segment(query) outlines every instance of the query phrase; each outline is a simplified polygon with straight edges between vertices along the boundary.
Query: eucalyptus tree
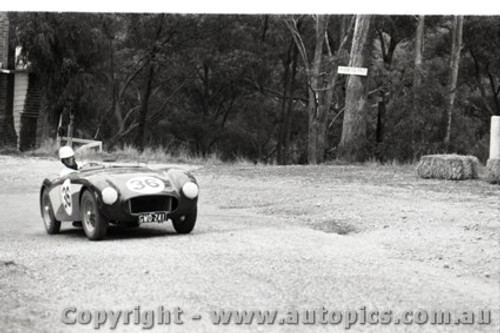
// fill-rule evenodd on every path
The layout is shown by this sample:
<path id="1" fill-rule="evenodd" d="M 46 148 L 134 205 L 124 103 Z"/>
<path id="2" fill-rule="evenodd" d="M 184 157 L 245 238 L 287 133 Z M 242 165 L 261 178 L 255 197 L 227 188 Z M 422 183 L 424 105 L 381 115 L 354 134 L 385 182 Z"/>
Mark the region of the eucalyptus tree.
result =
<path id="1" fill-rule="evenodd" d="M 413 40 L 415 33 L 416 20 L 414 16 L 402 15 L 383 15 L 371 17 L 373 26 L 370 38 L 374 38 L 375 49 L 372 56 L 375 60 L 381 60 L 382 66 L 371 66 L 370 71 L 376 73 L 370 77 L 372 87 L 377 105 L 375 145 L 375 152 L 377 159 L 382 161 L 385 159 L 384 140 L 387 135 L 386 132 L 391 130 L 387 123 L 391 119 L 388 119 L 388 106 L 397 95 L 393 93 L 400 88 L 392 85 L 394 73 L 398 73 L 401 66 L 397 55 Z M 408 121 L 409 132 L 412 133 L 412 121 Z M 414 115 L 410 114 L 409 117 L 414 119 Z"/>
<path id="2" fill-rule="evenodd" d="M 341 158 L 350 161 L 365 161 L 368 157 L 367 124 L 368 81 L 366 77 L 351 75 L 348 80 L 346 91 L 345 111 L 344 115 L 342 135 L 341 141 L 339 147 L 339 154 Z M 371 21 L 371 15 L 357 15 L 356 22 L 350 56 L 349 66 L 356 67 L 368 67 L 370 44 L 369 34 Z"/>
<path id="3" fill-rule="evenodd" d="M 498 60 L 498 51 L 500 48 L 500 17 L 496 16 L 470 16 L 465 18 L 463 30 L 463 38 L 464 54 L 462 67 L 463 73 L 472 79 L 463 82 L 477 92 L 478 98 L 469 98 L 470 102 L 473 106 L 486 119 L 493 115 L 500 115 L 500 63 Z"/>
<path id="4" fill-rule="evenodd" d="M 457 85 L 460 62 L 460 57 L 462 50 L 462 43 L 464 16 L 454 16 L 452 20 L 451 35 L 451 48 L 450 53 L 449 76 L 447 87 L 446 106 L 446 111 L 447 117 L 444 141 L 447 151 L 449 148 L 451 137 L 451 130 L 453 114 L 453 109 L 455 105 L 455 100 L 457 92 Z"/>
<path id="5" fill-rule="evenodd" d="M 268 32 L 265 22 L 259 16 L 231 15 L 200 15 L 196 28 L 199 32 L 198 38 L 190 46 L 177 54 L 178 63 L 182 65 L 183 71 L 190 79 L 182 86 L 169 115 L 164 123 L 165 130 L 189 148 L 194 153 L 202 155 L 218 152 L 225 158 L 233 158 L 246 154 L 250 157 L 258 159 L 267 155 L 270 148 L 273 129 L 274 112 L 277 104 L 274 98 L 268 98 L 267 93 L 276 74 L 266 46 L 262 40 Z"/>
<path id="6" fill-rule="evenodd" d="M 102 81 L 101 74 L 96 65 L 103 61 L 105 45 L 105 37 L 99 28 L 103 22 L 103 16 L 87 13 L 44 13 L 28 12 L 18 14 L 16 22 L 16 32 L 18 43 L 22 48 L 21 55 L 29 66 L 31 72 L 39 81 L 40 86 L 43 87 L 44 112 L 48 115 L 48 124 L 44 127 L 46 136 L 55 137 L 59 117 L 63 111 L 67 110 L 75 116 L 76 121 L 84 122 L 91 118 L 99 111 L 98 98 L 101 90 L 100 85 Z"/>
<path id="7" fill-rule="evenodd" d="M 410 143 L 409 148 L 411 150 L 410 154 L 413 154 L 412 159 L 416 159 L 416 133 L 417 127 L 421 125 L 417 116 L 420 111 L 422 103 L 421 99 L 422 83 L 424 75 L 424 66 L 423 61 L 425 37 L 425 16 L 423 15 L 416 16 L 417 24 L 414 41 L 414 66 L 412 86 L 412 105 L 410 109 L 409 134 Z"/>
<path id="8" fill-rule="evenodd" d="M 177 67 L 175 60 L 178 54 L 192 47 L 197 41 L 200 33 L 196 26 L 200 19 L 197 15 L 156 14 L 135 14 L 127 16 L 127 29 L 124 38 L 123 47 L 132 55 L 133 63 L 132 69 L 129 73 L 125 82 L 129 82 L 127 98 L 128 106 L 125 115 L 130 115 L 128 129 L 135 131 L 134 145 L 141 151 L 145 148 L 146 140 L 151 137 L 151 122 L 155 123 L 166 116 L 168 103 L 180 89 L 176 86 L 178 74 Z"/>
<path id="9" fill-rule="evenodd" d="M 338 76 L 337 67 L 345 55 L 344 54 L 353 24 L 350 24 L 348 29 L 340 29 L 337 24 L 336 38 L 332 38 L 332 34 L 328 29 L 332 17 L 325 15 L 315 15 L 312 20 L 313 30 L 312 36 L 313 43 L 309 44 L 299 29 L 299 21 L 305 18 L 290 16 L 283 19 L 293 37 L 302 60 L 307 79 L 307 106 L 309 119 L 308 124 L 308 138 L 307 159 L 309 164 L 316 164 L 324 161 L 326 145 L 327 125 Z M 331 43 L 335 39 L 337 48 L 333 48 Z"/>

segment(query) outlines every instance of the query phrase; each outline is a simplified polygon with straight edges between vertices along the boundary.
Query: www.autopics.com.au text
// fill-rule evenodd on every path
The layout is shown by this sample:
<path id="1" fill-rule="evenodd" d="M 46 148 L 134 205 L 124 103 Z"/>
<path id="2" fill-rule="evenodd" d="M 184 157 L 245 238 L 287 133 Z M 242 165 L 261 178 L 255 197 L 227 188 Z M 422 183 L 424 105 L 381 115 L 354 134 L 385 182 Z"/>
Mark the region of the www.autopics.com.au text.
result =
<path id="1" fill-rule="evenodd" d="M 313 310 L 288 310 L 284 311 L 272 310 L 213 310 L 208 312 L 209 321 L 214 325 L 271 325 L 275 324 L 282 325 L 341 325 L 347 329 L 355 325 L 387 325 L 391 324 L 400 325 L 410 325 L 414 324 L 421 325 L 429 324 L 434 325 L 491 325 L 491 311 L 487 310 L 469 311 L 471 310 L 453 312 L 446 310 L 409 310 L 396 314 L 391 310 L 368 310 L 364 305 L 355 310 L 330 310 L 323 307 L 319 307 Z M 66 308 L 62 311 L 61 322 L 67 325 L 92 325 L 96 330 L 108 324 L 110 329 L 115 329 L 119 324 L 126 325 L 136 325 L 146 329 L 152 328 L 156 325 L 183 325 L 186 320 L 199 321 L 204 317 L 200 314 L 194 314 L 187 316 L 183 309 L 176 307 L 170 310 L 162 306 L 152 309 L 142 309 L 139 305 L 130 310 L 80 310 L 76 307 L 72 306 Z"/>

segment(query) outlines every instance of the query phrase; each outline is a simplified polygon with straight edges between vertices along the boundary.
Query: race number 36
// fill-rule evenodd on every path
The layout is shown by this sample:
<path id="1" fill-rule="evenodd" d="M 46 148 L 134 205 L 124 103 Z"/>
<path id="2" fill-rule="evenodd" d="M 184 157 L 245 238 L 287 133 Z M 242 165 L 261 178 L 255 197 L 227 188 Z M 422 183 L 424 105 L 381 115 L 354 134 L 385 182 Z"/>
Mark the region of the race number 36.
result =
<path id="1" fill-rule="evenodd" d="M 165 186 L 162 180 L 152 177 L 136 177 L 127 181 L 126 186 L 129 190 L 140 193 L 147 194 L 151 194 L 158 193 L 164 190 Z"/>

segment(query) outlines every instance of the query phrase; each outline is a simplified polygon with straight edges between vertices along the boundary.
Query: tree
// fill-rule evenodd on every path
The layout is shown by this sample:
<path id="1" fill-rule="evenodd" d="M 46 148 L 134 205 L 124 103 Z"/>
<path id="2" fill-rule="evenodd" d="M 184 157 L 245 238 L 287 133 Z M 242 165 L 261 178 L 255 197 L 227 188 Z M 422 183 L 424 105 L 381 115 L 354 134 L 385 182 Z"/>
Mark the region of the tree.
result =
<path id="1" fill-rule="evenodd" d="M 375 52 L 372 55 L 373 65 L 370 69 L 371 74 L 369 79 L 370 85 L 376 88 L 369 94 L 375 97 L 377 109 L 376 114 L 375 137 L 375 155 L 377 159 L 382 162 L 386 159 L 386 140 L 391 129 L 387 124 L 390 119 L 388 113 L 388 107 L 396 97 L 397 86 L 393 85 L 395 73 L 399 73 L 400 68 L 406 68 L 401 66 L 397 51 L 401 52 L 409 43 L 414 36 L 415 26 L 415 18 L 411 16 L 400 15 L 394 16 L 372 16 L 372 29 L 374 37 Z"/>
<path id="2" fill-rule="evenodd" d="M 296 86 L 298 58 L 298 49 L 292 39 L 286 52 L 283 61 L 284 72 L 283 77 L 283 96 L 281 104 L 281 115 L 280 119 L 281 121 L 277 147 L 277 163 L 281 165 L 290 164 L 290 141 L 291 137 L 292 115 L 294 103 L 294 94 Z"/>
<path id="3" fill-rule="evenodd" d="M 154 147 L 197 155 L 216 154 L 224 159 L 243 158 L 280 164 L 297 163 L 321 163 L 326 159 L 338 157 L 358 161 L 376 153 L 377 158 L 409 161 L 421 155 L 442 151 L 448 119 L 450 92 L 455 93 L 449 137 L 449 150 L 485 156 L 490 115 L 500 114 L 500 66 L 496 52 L 500 45 L 500 21 L 495 17 L 467 17 L 463 29 L 464 51 L 460 56 L 460 73 L 457 77 L 456 89 L 450 88 L 450 16 L 425 16 L 425 35 L 422 16 L 370 16 L 371 28 L 361 24 L 363 17 L 326 15 L 314 16 L 126 14 L 49 13 L 17 13 L 16 36 L 23 49 L 24 61 L 31 66 L 31 76 L 36 75 L 43 90 L 41 115 L 50 114 L 48 136 L 54 137 L 58 119 L 63 110 L 71 108 L 75 119 L 75 136 L 102 140 L 107 148 L 131 144 L 140 149 Z M 370 67 L 370 76 L 366 77 L 337 76 L 337 67 L 349 63 L 353 66 Z M 355 39 L 351 38 L 356 19 L 358 23 Z M 425 43 L 425 58 L 420 47 Z"/>
<path id="4" fill-rule="evenodd" d="M 160 41 L 164 23 L 164 14 L 160 14 L 153 19 L 155 24 L 154 39 L 146 55 L 145 64 L 146 69 L 145 80 L 141 97 L 141 102 L 138 125 L 138 130 L 135 141 L 137 149 L 142 152 L 145 147 L 145 134 L 147 117 L 149 112 L 149 102 L 151 97 L 153 81 L 155 76 L 155 59 L 159 50 L 157 43 L 165 43 L 165 41 Z"/>
<path id="5" fill-rule="evenodd" d="M 462 50 L 463 16 L 454 16 L 452 22 L 451 35 L 451 50 L 450 63 L 449 67 L 450 71 L 448 83 L 447 87 L 446 108 L 447 119 L 446 126 L 446 130 L 444 140 L 447 151 L 449 149 L 451 133 L 451 128 L 454 104 L 456 95 L 458 76 L 460 59 L 460 55 Z"/>
<path id="6" fill-rule="evenodd" d="M 461 67 L 461 71 L 465 77 L 471 77 L 467 80 L 463 82 L 479 92 L 479 98 L 474 98 L 472 95 L 469 99 L 474 108 L 480 111 L 489 122 L 489 117 L 493 115 L 500 115 L 500 66 L 497 51 L 500 47 L 500 20 L 496 17 L 471 16 L 466 18 L 463 30 L 464 57 Z"/>
<path id="7" fill-rule="evenodd" d="M 368 158 L 367 125 L 367 85 L 368 81 L 367 77 L 351 75 L 348 79 L 346 91 L 346 96 L 344 118 L 342 134 L 339 150 L 339 154 L 340 158 L 350 161 L 363 161 Z M 370 41 L 369 36 L 371 15 L 357 15 L 356 22 L 350 56 L 349 66 L 356 67 L 368 67 L 369 51 Z"/>
<path id="8" fill-rule="evenodd" d="M 414 72 L 413 77 L 413 88 L 412 86 L 413 100 L 410 118 L 410 135 L 412 155 L 415 151 L 415 133 L 416 115 L 418 114 L 421 103 L 420 102 L 420 94 L 422 86 L 422 78 L 424 74 L 423 67 L 424 38 L 425 26 L 425 16 L 421 15 L 417 17 L 417 26 L 415 38 Z"/>
<path id="9" fill-rule="evenodd" d="M 397 15 L 395 16 L 378 16 L 372 17 L 374 28 L 380 44 L 380 48 L 383 62 L 386 66 L 390 67 L 393 61 L 395 52 L 398 45 L 402 44 L 413 37 L 415 28 L 413 16 Z"/>
<path id="10" fill-rule="evenodd" d="M 90 119 L 99 112 L 95 107 L 96 94 L 100 89 L 101 78 L 98 65 L 103 59 L 104 37 L 100 28 L 102 16 L 92 14 L 68 13 L 19 13 L 16 22 L 16 33 L 19 43 L 22 48 L 22 55 L 25 63 L 29 63 L 31 72 L 40 80 L 40 86 L 44 87 L 42 112 L 48 114 L 48 123 L 45 127 L 44 137 L 55 137 L 60 115 L 68 105 L 72 105 L 77 120 Z"/>
<path id="11" fill-rule="evenodd" d="M 285 22 L 291 32 L 304 64 L 307 78 L 307 89 L 308 102 L 307 107 L 309 119 L 308 124 L 308 163 L 313 164 L 322 163 L 324 159 L 326 144 L 326 135 L 328 119 L 338 75 L 337 74 L 337 68 L 339 60 L 341 59 L 349 37 L 352 25 L 347 29 L 342 32 L 338 39 L 338 47 L 336 53 L 333 53 L 329 38 L 328 27 L 330 17 L 326 15 L 317 15 L 315 18 L 314 41 L 312 59 L 311 61 L 304 39 L 301 35 L 298 28 L 298 21 L 292 17 L 290 18 L 285 18 Z"/>

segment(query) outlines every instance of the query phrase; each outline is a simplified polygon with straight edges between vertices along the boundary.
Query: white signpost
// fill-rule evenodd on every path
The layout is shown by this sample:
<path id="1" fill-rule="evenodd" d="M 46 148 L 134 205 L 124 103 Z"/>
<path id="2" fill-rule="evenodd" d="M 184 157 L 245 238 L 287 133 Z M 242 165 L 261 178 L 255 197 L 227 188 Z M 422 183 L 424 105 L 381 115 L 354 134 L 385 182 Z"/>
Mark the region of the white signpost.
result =
<path id="1" fill-rule="evenodd" d="M 500 116 L 494 116 L 491 118 L 490 139 L 490 159 L 496 158 L 500 158 Z"/>
<path id="2" fill-rule="evenodd" d="M 338 66 L 338 74 L 354 75 L 363 76 L 367 76 L 368 69 L 364 67 L 354 67 L 342 66 Z"/>

